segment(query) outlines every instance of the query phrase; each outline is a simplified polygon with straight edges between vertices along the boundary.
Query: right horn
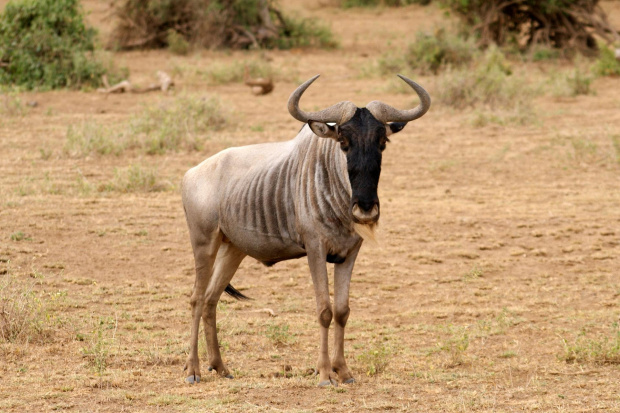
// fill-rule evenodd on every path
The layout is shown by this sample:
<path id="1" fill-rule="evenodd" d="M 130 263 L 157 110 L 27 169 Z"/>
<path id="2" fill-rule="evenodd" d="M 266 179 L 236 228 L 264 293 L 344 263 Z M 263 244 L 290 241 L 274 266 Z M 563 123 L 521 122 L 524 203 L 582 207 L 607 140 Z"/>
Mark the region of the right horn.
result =
<path id="1" fill-rule="evenodd" d="M 431 98 L 424 88 L 415 82 L 402 75 L 398 74 L 399 77 L 414 89 L 420 99 L 420 103 L 416 108 L 407 110 L 399 110 L 391 106 L 379 101 L 373 101 L 368 103 L 366 107 L 376 119 L 384 123 L 393 122 L 409 122 L 419 118 L 425 114 L 429 110 L 431 103 Z"/>

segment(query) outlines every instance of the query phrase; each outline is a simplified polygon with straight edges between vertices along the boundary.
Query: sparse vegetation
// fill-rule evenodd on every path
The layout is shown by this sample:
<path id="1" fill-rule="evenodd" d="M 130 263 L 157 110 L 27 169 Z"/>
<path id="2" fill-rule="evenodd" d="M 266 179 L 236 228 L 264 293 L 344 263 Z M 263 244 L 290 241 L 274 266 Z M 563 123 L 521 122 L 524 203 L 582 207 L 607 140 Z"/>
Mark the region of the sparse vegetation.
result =
<path id="1" fill-rule="evenodd" d="M 202 149 L 203 143 L 208 137 L 209 132 L 220 130 L 227 122 L 227 114 L 217 97 L 204 97 L 200 98 L 185 96 L 180 96 L 170 103 L 165 103 L 154 106 L 146 106 L 141 113 L 132 118 L 128 125 L 124 125 L 113 128 L 96 122 L 88 121 L 78 125 L 73 125 L 68 127 L 64 149 L 65 154 L 76 157 L 85 157 L 91 155 L 119 155 L 129 149 L 138 149 L 146 154 L 153 155 L 182 150 L 193 151 Z"/>
<path id="2" fill-rule="evenodd" d="M 221 129 L 227 122 L 225 111 L 218 98 L 208 97 L 198 99 L 183 96 L 176 99 L 172 104 L 154 107 L 148 107 L 137 117 L 131 123 L 132 136 L 130 140 L 130 145 L 140 147 L 148 154 L 162 154 L 169 150 L 176 151 L 183 149 L 191 151 L 201 149 L 207 132 Z"/>
<path id="3" fill-rule="evenodd" d="M 247 68 L 249 76 L 253 78 L 268 78 L 281 79 L 281 75 L 279 71 L 275 70 L 270 64 L 262 60 L 246 60 L 241 62 L 225 63 L 215 63 L 205 68 L 201 68 L 196 71 L 197 75 L 206 80 L 208 84 L 215 85 L 234 83 L 241 83 L 244 79 L 245 68 Z"/>
<path id="4" fill-rule="evenodd" d="M 535 95 L 535 91 L 523 77 L 513 74 L 511 66 L 498 48 L 490 48 L 485 53 L 482 59 L 472 68 L 448 70 L 441 74 L 438 80 L 439 85 L 437 97 L 443 104 L 459 109 L 463 109 L 467 107 L 484 107 L 490 109 L 507 109 L 524 108 L 531 105 L 530 99 Z"/>
<path id="5" fill-rule="evenodd" d="M 410 43 L 404 51 L 388 49 L 377 61 L 375 70 L 382 75 L 390 75 L 405 70 L 411 70 L 423 75 L 428 74 L 436 74 L 443 69 L 461 67 L 470 63 L 481 54 L 472 40 L 466 40 L 443 28 L 439 28 L 433 33 L 418 31 L 414 42 Z M 362 69 L 368 71 L 368 67 Z"/>
<path id="6" fill-rule="evenodd" d="M 564 353 L 559 358 L 568 363 L 584 363 L 607 364 L 620 364 L 620 326 L 618 322 L 613 322 L 610 329 L 610 334 L 594 334 L 590 333 L 585 329 L 580 332 L 575 339 L 569 342 L 566 338 L 562 340 L 564 347 Z"/>
<path id="7" fill-rule="evenodd" d="M 138 164 L 134 164 L 125 169 L 115 169 L 115 175 L 112 181 L 99 186 L 99 192 L 120 192 L 124 193 L 137 192 L 158 192 L 171 189 L 175 186 L 168 181 L 162 180 L 157 170 L 152 168 L 147 168 Z"/>
<path id="8" fill-rule="evenodd" d="M 82 348 L 82 355 L 88 360 L 91 367 L 97 374 L 99 378 L 99 385 L 101 387 L 104 374 L 108 366 L 108 360 L 111 346 L 114 341 L 117 326 L 113 319 L 99 318 L 90 334 L 88 339 L 83 338 L 81 341 L 86 341 L 86 346 Z M 111 338 L 109 331 L 112 330 Z"/>
<path id="9" fill-rule="evenodd" d="M 7 92 L 2 93 L 2 100 L 0 103 L 0 116 L 5 117 L 21 116 L 25 115 L 27 111 L 26 108 L 19 97 L 15 93 L 7 91 Z"/>
<path id="10" fill-rule="evenodd" d="M 24 0 L 9 2 L 0 16 L 0 84 L 16 85 L 28 89 L 40 88 L 49 89 L 66 87 L 77 88 L 87 85 L 98 86 L 104 73 L 115 74 L 112 65 L 95 52 L 95 30 L 86 26 L 78 0 Z"/>
<path id="11" fill-rule="evenodd" d="M 18 242 L 24 240 L 31 240 L 31 239 L 28 235 L 21 231 L 17 231 L 17 232 L 11 234 L 10 237 L 11 240 L 14 241 Z"/>
<path id="12" fill-rule="evenodd" d="M 389 364 L 389 360 L 393 353 L 393 349 L 384 341 L 377 341 L 366 348 L 367 349 L 356 358 L 363 366 L 365 374 L 369 376 L 374 376 L 383 373 Z"/>
<path id="13" fill-rule="evenodd" d="M 266 335 L 275 346 L 285 346 L 293 344 L 295 342 L 295 338 L 294 334 L 289 331 L 290 327 L 288 324 L 284 324 L 280 325 L 276 324 L 271 324 L 267 326 Z"/>
<path id="14" fill-rule="evenodd" d="M 560 58 L 562 55 L 560 50 L 545 45 L 537 44 L 531 47 L 529 51 L 529 59 L 534 62 L 546 61 L 553 60 Z"/>
<path id="15" fill-rule="evenodd" d="M 577 65 L 573 69 L 567 72 L 555 72 L 551 74 L 550 79 L 552 91 L 552 95 L 559 97 L 573 97 L 581 95 L 587 95 L 594 94 L 591 84 L 594 79 L 592 75 L 588 74 Z"/>
<path id="16" fill-rule="evenodd" d="M 115 135 L 111 129 L 103 124 L 86 121 L 77 125 L 70 125 L 67 130 L 64 148 L 64 153 L 70 156 L 83 157 L 93 154 L 98 155 L 106 155 L 110 154 L 117 155 L 121 154 L 125 149 L 127 145 L 122 135 Z"/>
<path id="17" fill-rule="evenodd" d="M 618 134 L 612 134 L 610 137 L 614 151 L 614 157 L 616 162 L 620 164 L 620 135 Z"/>
<path id="18" fill-rule="evenodd" d="M 0 277 L 0 339 L 11 343 L 36 341 L 47 336 L 48 332 L 46 328 L 48 324 L 47 309 L 47 301 L 33 289 L 32 283 L 26 283 L 19 280 L 10 270 Z"/>
<path id="19" fill-rule="evenodd" d="M 614 52 L 610 48 L 606 47 L 601 47 L 600 54 L 594 66 L 594 73 L 600 76 L 620 76 L 620 61 L 616 59 Z"/>
<path id="20" fill-rule="evenodd" d="M 465 361 L 465 354 L 469 346 L 470 341 L 468 331 L 464 328 L 450 328 L 451 336 L 437 347 L 438 349 L 448 354 L 449 358 L 447 365 L 447 367 L 454 367 L 463 364 Z"/>

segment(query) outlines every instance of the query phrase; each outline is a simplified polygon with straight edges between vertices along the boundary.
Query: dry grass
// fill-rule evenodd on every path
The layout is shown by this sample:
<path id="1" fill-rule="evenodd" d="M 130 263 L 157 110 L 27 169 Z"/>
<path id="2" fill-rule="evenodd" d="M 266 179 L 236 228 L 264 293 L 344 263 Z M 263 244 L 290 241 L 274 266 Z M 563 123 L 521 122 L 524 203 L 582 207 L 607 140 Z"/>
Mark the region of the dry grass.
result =
<path id="1" fill-rule="evenodd" d="M 46 302 L 52 335 L 0 344 L 0 411 L 21 412 L 24 406 L 43 411 L 165 411 L 180 412 L 351 411 L 482 412 L 499 411 L 618 411 L 618 365 L 604 362 L 613 349 L 619 312 L 618 175 L 618 84 L 611 78 L 596 78 L 590 85 L 598 94 L 562 98 L 538 95 L 533 97 L 538 125 L 471 127 L 472 111 L 499 113 L 505 109 L 479 106 L 454 109 L 439 102 L 439 89 L 431 77 L 420 78 L 433 97 L 432 111 L 393 136 L 383 156 L 380 190 L 382 221 L 377 231 L 378 246 L 364 245 L 356 263 L 351 285 L 350 315 L 346 330 L 345 353 L 357 384 L 319 390 L 312 370 L 316 365 L 319 335 L 314 294 L 306 259 L 287 261 L 268 268 L 247 258 L 231 283 L 254 299 L 239 303 L 225 296 L 217 309 L 222 356 L 236 379 L 227 381 L 208 372 L 203 335 L 200 340 L 202 383 L 189 387 L 183 380 L 189 340 L 189 297 L 194 280 L 193 259 L 179 194 L 176 190 L 151 191 L 154 185 L 179 182 L 185 171 L 224 147 L 291 139 L 302 126 L 286 113 L 286 102 L 295 84 L 292 80 L 279 82 L 271 95 L 254 98 L 242 84 L 209 85 L 189 72 L 179 78 L 178 93 L 216 94 L 230 100 L 238 126 L 207 132 L 201 152 L 183 146 L 150 156 L 142 146 L 125 149 L 119 154 L 64 155 L 67 126 L 73 124 L 78 132 L 81 118 L 121 128 L 160 103 L 174 104 L 176 98 L 153 95 L 110 95 L 71 92 L 36 94 L 40 106 L 2 123 L 0 145 L 4 161 L 0 166 L 0 276 L 11 275 L 19 287 Z M 353 68 L 381 56 L 382 50 L 361 48 L 370 39 L 361 37 L 355 52 L 273 52 L 270 64 L 277 73 L 293 68 L 306 80 L 320 67 L 324 74 L 302 99 L 302 107 L 311 111 L 348 98 L 361 105 L 376 98 L 402 108 L 414 100 L 413 95 L 385 89 L 386 77 L 355 78 Z M 212 63 L 256 58 L 257 54 L 207 52 L 186 57 L 160 52 L 123 53 L 135 79 L 150 78 L 154 67 L 208 67 Z M 393 26 L 443 17 L 433 6 L 382 11 L 382 22 Z M 552 63 L 509 62 L 514 77 L 529 69 L 531 85 L 545 84 Z M 361 33 L 375 15 L 363 9 L 343 16 Z M 317 9 L 337 23 L 344 17 Z M 98 192 L 106 184 L 117 184 L 117 190 Z M 564 340 L 575 357 L 569 364 Z M 33 97 L 19 93 L 22 103 Z"/>
<path id="2" fill-rule="evenodd" d="M 209 139 L 209 134 L 222 129 L 228 123 L 228 114 L 217 96 L 202 97 L 183 95 L 177 97 L 172 101 L 163 101 L 158 104 L 146 106 L 141 112 L 133 117 L 127 124 L 111 126 L 90 120 L 68 127 L 63 153 L 72 157 L 85 157 L 91 155 L 119 155 L 127 150 L 136 149 L 148 155 L 163 154 L 170 151 L 200 151 L 205 141 Z M 49 153 L 45 157 L 50 158 Z"/>
<path id="3" fill-rule="evenodd" d="M 12 343 L 21 343 L 45 340 L 49 335 L 49 322 L 48 305 L 46 299 L 34 289 L 34 281 L 25 282 L 16 278 L 8 269 L 0 280 L 0 339 Z M 11 235 L 11 239 L 15 241 L 27 240 L 23 233 L 19 232 Z"/>

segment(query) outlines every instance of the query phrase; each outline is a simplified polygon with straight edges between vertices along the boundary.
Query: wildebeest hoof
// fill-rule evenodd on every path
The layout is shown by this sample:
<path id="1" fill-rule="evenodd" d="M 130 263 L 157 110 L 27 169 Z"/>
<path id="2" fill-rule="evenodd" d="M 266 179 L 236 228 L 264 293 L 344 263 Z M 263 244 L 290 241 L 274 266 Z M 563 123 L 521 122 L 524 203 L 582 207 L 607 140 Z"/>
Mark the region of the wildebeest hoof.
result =
<path id="1" fill-rule="evenodd" d="M 338 387 L 338 383 L 335 380 L 331 379 L 329 380 L 321 381 L 318 385 L 318 387 L 324 387 L 332 385 L 335 387 Z"/>
<path id="2" fill-rule="evenodd" d="M 348 379 L 343 382 L 345 384 L 352 384 L 356 382 L 356 380 L 352 377 Z"/>
<path id="3" fill-rule="evenodd" d="M 185 381 L 190 384 L 200 383 L 200 376 L 196 375 L 191 375 L 187 377 L 186 377 Z"/>
<path id="4" fill-rule="evenodd" d="M 230 374 L 227 375 L 223 377 L 226 377 L 224 378 L 230 379 L 234 379 L 234 376 Z"/>
<path id="5" fill-rule="evenodd" d="M 207 370 L 210 372 L 213 371 L 214 368 L 212 366 L 208 366 Z"/>

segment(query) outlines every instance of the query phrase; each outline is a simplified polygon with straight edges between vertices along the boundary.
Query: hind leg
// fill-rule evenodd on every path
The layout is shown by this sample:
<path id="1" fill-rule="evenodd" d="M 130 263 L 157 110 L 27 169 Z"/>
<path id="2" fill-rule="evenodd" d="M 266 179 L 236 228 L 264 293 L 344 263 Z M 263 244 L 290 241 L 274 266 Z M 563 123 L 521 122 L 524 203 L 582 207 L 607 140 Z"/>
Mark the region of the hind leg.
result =
<path id="1" fill-rule="evenodd" d="M 222 238 L 221 232 L 218 229 L 206 234 L 198 231 L 193 231 L 190 226 L 191 241 L 194 253 L 196 273 L 195 282 L 190 300 L 192 317 L 190 346 L 189 353 L 185 368 L 187 372 L 186 381 L 190 383 L 200 382 L 200 371 L 198 351 L 198 339 L 200 320 L 204 306 L 204 302 L 205 292 L 209 284 L 211 278 L 216 257 L 221 244 Z"/>
<path id="2" fill-rule="evenodd" d="M 246 255 L 230 243 L 223 243 L 217 254 L 213 275 L 206 291 L 204 305 L 202 314 L 209 358 L 209 370 L 216 370 L 219 375 L 229 378 L 232 378 L 221 357 L 217 335 L 216 322 L 216 314 L 217 304 L 226 287 L 230 282 L 242 261 Z"/>

